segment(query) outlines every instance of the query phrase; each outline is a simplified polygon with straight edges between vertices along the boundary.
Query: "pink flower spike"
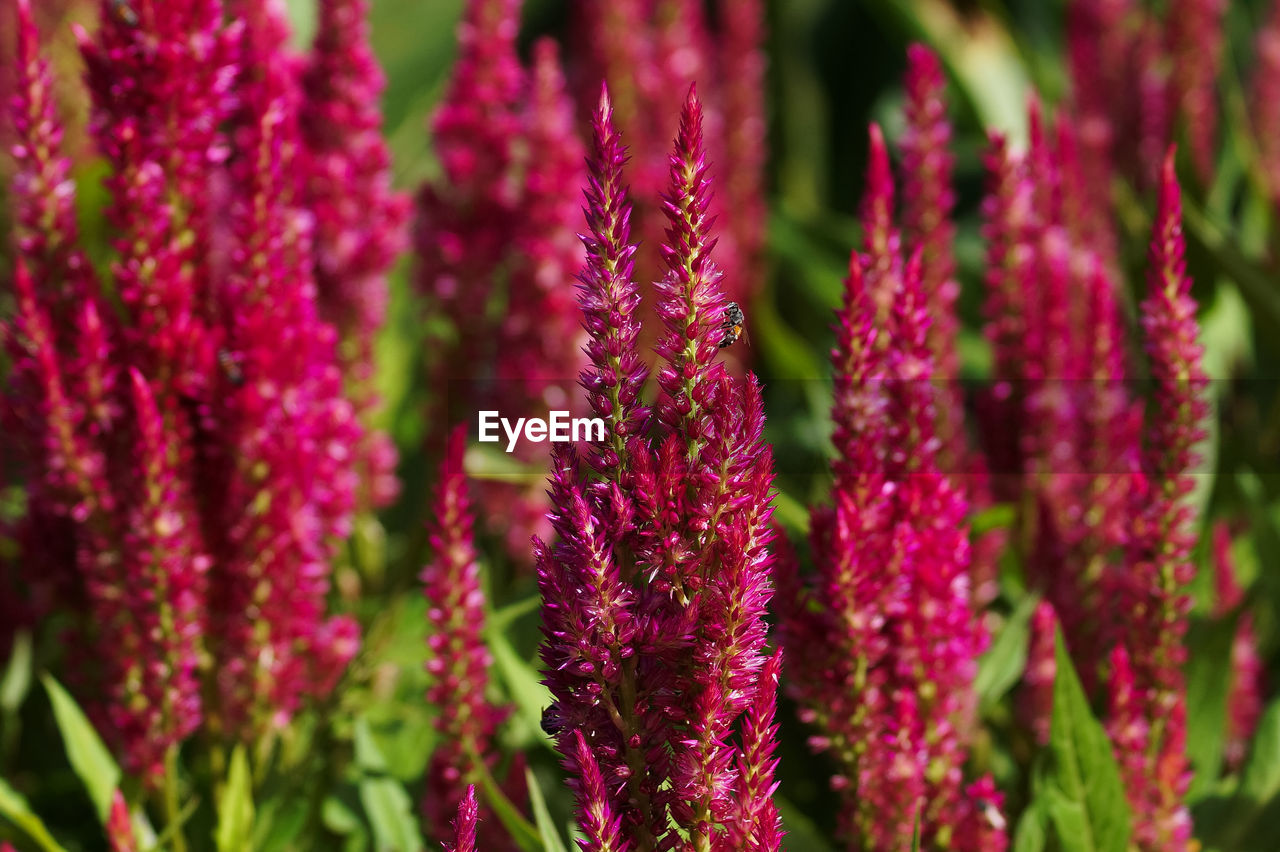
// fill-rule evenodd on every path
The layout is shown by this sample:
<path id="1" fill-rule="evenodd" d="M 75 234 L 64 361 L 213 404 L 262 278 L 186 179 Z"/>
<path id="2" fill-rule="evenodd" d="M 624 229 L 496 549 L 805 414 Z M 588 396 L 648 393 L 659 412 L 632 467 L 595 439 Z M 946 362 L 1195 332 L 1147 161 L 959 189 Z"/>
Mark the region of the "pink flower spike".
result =
<path id="1" fill-rule="evenodd" d="M 490 765 L 496 758 L 494 735 L 506 712 L 491 705 L 486 697 L 491 659 L 483 638 L 484 598 L 480 583 L 480 569 L 473 541 L 474 522 L 463 464 L 466 445 L 466 428 L 460 425 L 452 431 L 435 493 L 429 539 L 433 555 L 420 574 L 427 606 L 429 656 L 425 665 L 431 681 L 426 699 L 441 711 L 435 722 L 441 740 L 429 763 L 423 808 L 428 826 L 445 826 L 452 803 L 464 798 L 469 780 L 474 778 L 476 768 L 471 762 L 477 757 Z"/>
<path id="2" fill-rule="evenodd" d="M 443 843 L 444 852 L 477 852 L 476 836 L 478 817 L 478 805 L 474 784 L 467 785 L 465 794 L 458 804 L 455 818 L 452 822 L 454 833 L 452 845 L 447 841 Z"/>

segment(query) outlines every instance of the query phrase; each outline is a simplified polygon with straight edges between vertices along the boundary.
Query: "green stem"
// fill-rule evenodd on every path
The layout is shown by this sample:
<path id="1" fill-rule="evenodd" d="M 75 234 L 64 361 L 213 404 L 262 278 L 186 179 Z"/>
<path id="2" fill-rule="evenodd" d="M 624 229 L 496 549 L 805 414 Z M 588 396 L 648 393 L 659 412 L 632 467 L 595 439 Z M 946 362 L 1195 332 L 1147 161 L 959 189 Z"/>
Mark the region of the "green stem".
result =
<path id="1" fill-rule="evenodd" d="M 167 822 L 173 831 L 171 845 L 174 852 L 188 852 L 184 832 L 180 824 L 183 818 L 179 801 L 178 746 L 174 743 L 166 752 L 165 759 L 164 802 Z"/>

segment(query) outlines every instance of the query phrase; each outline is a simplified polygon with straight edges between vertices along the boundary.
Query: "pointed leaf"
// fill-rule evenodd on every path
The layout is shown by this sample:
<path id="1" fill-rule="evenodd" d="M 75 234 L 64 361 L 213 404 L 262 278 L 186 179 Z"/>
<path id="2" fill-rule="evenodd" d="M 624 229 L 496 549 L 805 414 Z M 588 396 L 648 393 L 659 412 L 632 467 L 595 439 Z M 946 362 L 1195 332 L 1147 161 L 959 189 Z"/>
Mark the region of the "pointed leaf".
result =
<path id="1" fill-rule="evenodd" d="M 1063 852 L 1126 852 L 1131 830 L 1130 816 L 1119 771 L 1106 732 L 1093 716 L 1059 629 L 1056 636 L 1056 673 L 1050 741 L 1041 792 L 1050 828 Z"/>
<path id="2" fill-rule="evenodd" d="M 356 762 L 362 773 L 358 786 L 361 803 L 373 829 L 376 849 L 380 852 L 420 852 L 422 845 L 409 796 L 401 784 L 387 773 L 387 762 L 377 747 L 366 718 L 360 717 L 356 720 L 354 732 Z"/>
<path id="3" fill-rule="evenodd" d="M 62 736 L 69 762 L 85 787 L 98 815 L 101 824 L 105 827 L 109 815 L 113 794 L 121 779 L 121 771 L 103 742 L 75 701 L 57 681 L 47 674 L 41 678 L 50 699 L 57 725 Z"/>
<path id="4" fill-rule="evenodd" d="M 567 852 L 548 810 L 535 775 L 527 766 L 525 770 L 527 787 L 529 791 L 531 805 L 536 825 L 546 852 Z"/>
<path id="5" fill-rule="evenodd" d="M 982 702 L 996 702 L 1017 683 L 1024 671 L 1027 661 L 1031 619 L 1040 598 L 1035 595 L 1027 595 L 1022 599 L 1006 621 L 987 652 L 980 657 L 978 672 L 974 682 L 974 689 Z"/>
<path id="6" fill-rule="evenodd" d="M 0 815 L 20 829 L 45 852 L 67 852 L 64 848 L 55 840 L 39 817 L 34 814 L 25 798 L 0 778 Z"/>
<path id="7" fill-rule="evenodd" d="M 218 805 L 218 822 L 215 839 L 218 852 L 232 852 L 248 847 L 254 823 L 254 806 L 252 798 L 252 782 L 246 752 L 242 744 L 233 750 L 228 774 Z"/>

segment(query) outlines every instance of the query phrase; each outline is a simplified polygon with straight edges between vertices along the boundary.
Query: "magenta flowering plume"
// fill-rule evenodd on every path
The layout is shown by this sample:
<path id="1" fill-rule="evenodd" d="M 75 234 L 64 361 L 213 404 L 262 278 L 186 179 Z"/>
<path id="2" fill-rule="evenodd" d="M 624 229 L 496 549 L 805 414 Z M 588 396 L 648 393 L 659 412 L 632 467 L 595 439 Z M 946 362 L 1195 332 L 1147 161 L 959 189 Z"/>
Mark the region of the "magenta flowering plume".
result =
<path id="1" fill-rule="evenodd" d="M 792 648 L 790 690 L 803 709 L 801 718 L 818 728 L 810 746 L 830 753 L 838 769 L 832 785 L 847 799 L 840 818 L 840 834 L 858 848 L 887 849 L 908 846 L 918 817 L 925 845 L 952 836 L 965 807 L 962 774 L 975 706 L 972 683 L 986 638 L 973 611 L 968 579 L 969 552 L 964 497 L 939 470 L 931 359 L 927 340 L 928 312 L 918 251 L 902 269 L 886 316 L 874 305 L 869 280 L 874 261 L 854 255 L 837 326 L 835 420 L 836 463 L 831 507 L 813 510 L 811 545 L 818 573 L 811 587 L 791 578 L 782 581 L 793 594 L 784 597 L 780 623 L 784 647 Z M 964 838 L 965 849 L 1004 849 L 1004 832 L 990 826 Z"/>
<path id="2" fill-rule="evenodd" d="M 442 177 L 420 190 L 414 243 L 419 261 L 419 282 L 433 314 L 450 320 L 454 328 L 429 348 L 432 386 L 441 390 L 431 401 L 430 421 L 440 423 L 474 419 L 476 411 L 497 408 L 527 416 L 545 416 L 546 411 L 566 409 L 573 380 L 581 366 L 584 337 L 570 284 L 582 261 L 582 246 L 573 238 L 578 216 L 576 191 L 583 181 L 582 147 L 573 124 L 571 106 L 555 45 L 547 39 L 535 46 L 533 67 L 523 68 L 516 53 L 520 3 L 516 0 L 469 0 L 459 30 L 460 55 L 447 94 L 432 119 L 433 144 L 442 164 Z M 488 482 L 477 495 L 483 504 L 503 507 L 503 534 L 513 559 L 527 560 L 529 534 L 546 534 L 546 500 L 534 476 L 519 490 L 508 483 Z M 516 456 L 535 470 L 542 460 L 526 442 Z M 443 433 L 429 436 L 431 455 L 438 455 Z M 505 304 L 502 316 L 492 316 L 487 306 Z"/>
<path id="3" fill-rule="evenodd" d="M 764 95 L 767 87 L 764 49 L 765 31 L 765 10 L 763 0 L 739 0 L 718 5 L 722 29 L 718 59 L 725 143 L 724 209 L 729 217 L 727 224 L 733 228 L 740 271 L 751 272 L 759 267 L 766 219 L 764 169 L 767 156 L 765 143 L 767 136 Z"/>
<path id="4" fill-rule="evenodd" d="M 1131 174 L 1136 162 L 1132 143 L 1147 106 L 1138 97 L 1139 87 L 1133 84 L 1137 73 L 1149 73 L 1150 69 L 1135 69 L 1143 12 L 1136 0 L 1073 0 L 1067 7 L 1067 48 L 1072 84 L 1072 98 L 1078 120 L 1087 173 L 1086 184 L 1091 197 L 1109 199 L 1113 170 L 1120 168 Z"/>
<path id="5" fill-rule="evenodd" d="M 1231 652 L 1231 676 L 1227 700 L 1228 716 L 1223 758 L 1228 771 L 1239 769 L 1242 764 L 1262 711 L 1263 703 L 1263 664 L 1259 651 L 1252 613 L 1247 611 L 1240 612 Z M 1228 617 L 1244 603 L 1244 593 L 1235 575 L 1231 533 L 1226 523 L 1220 521 L 1213 526 L 1212 553 L 1216 591 L 1214 612 L 1217 617 Z"/>
<path id="6" fill-rule="evenodd" d="M 420 575 L 428 607 L 430 653 L 426 667 L 432 681 L 426 699 L 441 712 L 434 723 L 441 736 L 427 769 L 427 787 L 422 804 L 428 830 L 443 840 L 442 831 L 456 802 L 462 801 L 480 765 L 491 766 L 496 760 L 493 737 L 506 712 L 491 705 L 486 696 L 491 660 L 483 639 L 484 599 L 480 584 L 480 569 L 472 538 L 474 522 L 463 464 L 466 441 L 466 429 L 460 426 L 451 432 L 433 504 L 430 540 L 433 556 Z"/>
<path id="7" fill-rule="evenodd" d="M 179 458 L 175 431 L 167 430 L 148 381 L 134 368 L 130 374 L 132 407 L 138 431 L 134 453 L 140 482 L 123 511 L 124 535 L 120 554 L 128 572 L 114 588 L 91 587 L 91 595 L 99 602 L 94 612 L 100 641 L 120 650 L 108 662 L 122 669 L 111 673 L 111 726 L 124 741 L 129 767 L 153 779 L 163 774 L 165 755 L 198 727 L 202 710 L 198 677 L 200 633 L 205 629 L 201 607 L 205 597 L 205 574 L 211 561 L 202 549 L 194 498 L 173 462 Z"/>
<path id="8" fill-rule="evenodd" d="M 721 198 L 711 200 L 711 212 L 718 224 L 725 295 L 745 305 L 763 282 L 759 255 L 764 231 L 763 166 L 766 151 L 763 112 L 763 9 L 758 0 L 714 3 L 710 15 L 704 4 L 687 0 L 663 0 L 651 3 L 627 1 L 615 3 L 576 2 L 580 25 L 576 31 L 582 68 L 577 77 L 587 82 L 576 93 L 582 108 L 593 108 L 597 81 L 605 80 L 613 94 L 617 125 L 629 140 L 634 161 L 630 172 L 635 193 L 635 227 L 641 246 L 660 245 L 665 221 L 653 201 L 666 183 L 668 136 L 664 118 L 678 108 L 680 93 L 696 82 L 702 98 L 710 160 L 724 177 Z M 661 276 L 660 258 L 646 250 L 637 259 L 641 281 Z"/>
<path id="9" fill-rule="evenodd" d="M 1187 500 L 1194 483 L 1192 473 L 1198 460 L 1194 445 L 1201 439 L 1208 405 L 1190 278 L 1186 277 L 1180 199 L 1172 148 L 1163 161 L 1148 272 L 1149 292 L 1142 305 L 1142 322 L 1154 388 L 1154 416 L 1146 425 L 1148 440 L 1141 467 L 1148 488 L 1134 495 L 1134 531 L 1128 545 L 1129 569 L 1121 585 L 1127 617 L 1119 638 L 1130 654 L 1138 711 L 1148 720 L 1150 741 L 1143 755 L 1147 763 L 1139 785 L 1128 789 L 1135 816 L 1135 837 L 1143 850 L 1190 848 L 1190 818 L 1184 800 L 1191 776 L 1185 752 L 1186 699 L 1183 666 L 1186 655 L 1184 641 L 1190 602 L 1187 586 L 1194 575 L 1194 514 Z"/>
<path id="10" fill-rule="evenodd" d="M 1032 616 L 1030 630 L 1030 642 L 1023 682 L 1023 686 L 1026 696 L 1021 705 L 1024 722 L 1034 735 L 1039 745 L 1044 746 L 1049 743 L 1050 727 L 1052 721 L 1054 686 L 1057 668 L 1056 663 L 1055 640 L 1058 623 L 1052 604 L 1047 601 L 1039 601 Z"/>
<path id="11" fill-rule="evenodd" d="M 204 461 L 212 466 L 222 459 L 226 469 L 206 474 L 219 502 L 214 511 L 220 523 L 211 582 L 211 645 L 218 667 L 221 720 L 230 732 L 244 732 L 287 721 L 306 697 L 319 692 L 311 680 L 314 657 L 329 653 L 326 640 L 351 648 L 341 632 L 326 628 L 324 613 L 332 558 L 339 540 L 349 534 L 356 495 L 356 467 L 352 448 L 360 445 L 361 429 L 352 405 L 344 396 L 335 329 L 320 318 L 312 269 L 312 237 L 295 173 L 302 148 L 297 120 L 301 96 L 295 75 L 296 63 L 284 48 L 287 30 L 275 7 L 264 7 L 243 26 L 239 86 L 241 104 L 232 132 L 238 148 L 253 154 L 232 162 L 227 175 L 235 199 L 230 209 L 231 269 L 219 288 L 219 312 L 228 319 L 215 373 L 216 389 L 207 421 L 201 423 L 201 438 L 211 443 Z"/>
<path id="12" fill-rule="evenodd" d="M 543 599 L 545 681 L 553 693 L 558 743 L 579 799 L 580 821 L 593 839 L 587 848 L 730 850 L 777 848 L 776 811 L 767 803 L 773 787 L 772 703 L 777 671 L 766 667 L 764 610 L 769 598 L 771 457 L 762 437 L 763 411 L 755 379 L 737 382 L 716 359 L 722 334 L 723 302 L 709 221 L 710 183 L 703 145 L 701 103 L 691 89 L 670 160 L 671 187 L 663 198 L 669 224 L 663 254 L 669 269 L 658 287 L 664 330 L 660 345 L 658 417 L 648 422 L 638 400 L 645 373 L 635 349 L 637 286 L 631 278 L 630 211 L 622 182 L 623 152 L 606 94 L 593 118 L 595 141 L 586 196 L 588 262 L 580 278 L 580 301 L 587 319 L 589 365 L 580 378 L 594 412 L 608 423 L 607 435 L 585 447 L 601 478 L 582 470 L 576 449 L 557 444 L 551 483 L 555 543 L 534 542 Z M 739 723 L 747 739 L 741 747 L 732 742 Z"/>
<path id="13" fill-rule="evenodd" d="M 111 852 L 135 852 L 137 846 L 127 803 L 122 793 L 117 789 L 113 793 L 109 814 L 105 828 Z"/>
<path id="14" fill-rule="evenodd" d="M 865 282 L 873 304 L 881 321 L 887 316 L 893 298 L 901 282 L 901 234 L 896 224 L 895 209 L 895 191 L 888 151 L 881 128 L 874 123 L 869 126 L 869 146 L 866 185 L 860 211 L 864 250 L 861 260 L 866 269 Z"/>
<path id="15" fill-rule="evenodd" d="M 591 365 L 582 378 L 591 408 L 607 419 L 608 444 L 590 455 L 591 464 L 601 473 L 613 479 L 626 464 L 627 446 L 632 437 L 645 433 L 648 411 L 641 405 L 640 396 L 649 373 L 637 350 L 639 293 L 634 280 L 634 246 L 630 242 L 631 209 L 622 180 L 626 154 L 620 136 L 611 121 L 611 104 L 607 90 L 602 89 L 600 106 L 593 114 L 593 147 L 589 163 L 585 211 L 589 232 L 583 238 L 587 256 L 577 289 L 588 338 L 586 353 Z"/>
<path id="16" fill-rule="evenodd" d="M 939 59 L 925 46 L 916 43 L 907 50 L 908 66 L 905 83 L 907 98 L 905 108 L 906 130 L 902 140 L 903 208 L 903 230 L 908 244 L 921 246 L 925 288 L 932 322 L 929 329 L 930 348 L 939 376 L 953 381 L 959 373 L 956 351 L 956 302 L 959 292 L 953 246 L 956 231 L 950 216 L 956 200 L 951 180 L 954 160 L 949 150 L 951 131 L 946 115 L 945 80 Z M 951 422 L 959 412 L 944 410 L 945 428 L 955 435 L 959 424 Z M 945 439 L 953 456 L 957 450 L 951 439 Z"/>
<path id="17" fill-rule="evenodd" d="M 252 739 L 333 688 L 359 643 L 355 620 L 325 617 L 330 565 L 355 509 L 357 447 L 363 442 L 357 411 L 344 392 L 336 332 L 318 313 L 312 225 L 322 204 L 305 190 L 299 61 L 288 49 L 288 30 L 278 7 L 199 0 L 127 5 L 101 0 L 101 26 L 77 35 L 87 70 L 92 135 L 107 165 L 110 288 L 97 280 L 77 244 L 73 196 L 46 64 L 36 56 L 29 5 L 19 3 L 20 88 L 12 106 L 18 138 L 14 197 L 19 228 L 15 318 L 3 334 L 13 360 L 13 389 L 28 401 L 2 411 L 21 448 L 29 513 L 16 535 L 25 564 L 47 576 L 32 587 L 31 610 L 42 615 L 60 607 L 71 615 L 71 679 L 128 770 L 158 783 L 182 741 L 203 724 L 214 737 Z M 114 649 L 91 660 L 79 648 Z"/>
<path id="18" fill-rule="evenodd" d="M 583 833 L 587 836 L 578 842 L 583 852 L 621 852 L 629 847 L 621 836 L 621 819 L 613 813 L 608 791 L 595 756 L 581 731 L 573 731 L 572 771 L 576 772 L 577 802 Z"/>
<path id="19" fill-rule="evenodd" d="M 1098 201 L 1089 198 L 1076 134 L 1060 116 L 1052 133 L 1038 106 L 1032 102 L 1029 149 L 1021 156 L 1011 154 L 998 138 L 988 159 L 989 186 L 985 205 L 987 249 L 986 335 L 994 350 L 994 382 L 979 410 L 997 495 L 1020 506 L 1011 538 L 1023 554 L 1029 579 L 1055 609 L 1087 689 L 1095 685 L 1110 641 L 1096 612 L 1115 596 L 1112 581 L 1126 573 L 1122 555 L 1129 539 L 1132 493 L 1139 464 L 1141 407 L 1131 396 L 1115 257 L 1110 243 L 1097 235 Z"/>
<path id="20" fill-rule="evenodd" d="M 1167 11 L 1165 36 L 1171 67 L 1169 84 L 1170 112 L 1178 114 L 1185 130 L 1191 159 L 1198 177 L 1206 185 L 1212 176 L 1215 162 L 1219 113 L 1217 101 L 1217 81 L 1225 40 L 1225 16 L 1228 6 L 1227 0 L 1171 0 Z"/>
<path id="21" fill-rule="evenodd" d="M 1266 18 L 1255 37 L 1255 67 L 1250 94 L 1249 109 L 1260 162 L 1273 199 L 1280 202 L 1280 2 L 1273 2 Z"/>
<path id="22" fill-rule="evenodd" d="M 391 190 L 391 154 L 380 133 L 381 119 L 377 106 L 385 82 L 369 45 L 368 0 L 328 0 L 320 4 L 317 36 L 301 81 L 305 94 L 300 121 L 305 151 L 304 202 L 314 215 L 314 274 L 321 317 L 338 329 L 340 359 L 346 373 L 348 389 L 366 429 L 360 452 L 361 508 L 379 508 L 391 503 L 399 489 L 395 476 L 396 453 L 389 436 L 373 429 L 369 422 L 380 406 L 374 389 L 374 342 L 386 316 L 388 270 L 407 242 L 408 197 Z"/>
<path id="23" fill-rule="evenodd" d="M 1023 460 L 1020 448 L 1021 415 L 1024 393 L 1022 374 L 1026 330 L 1024 282 L 1030 268 L 1031 256 L 1030 241 L 1036 227 L 1031 184 L 1024 159 L 1010 150 L 1006 138 L 994 134 L 985 157 L 987 188 L 982 207 L 984 219 L 983 234 L 986 245 L 984 320 L 983 331 L 993 353 L 993 383 L 989 397 L 983 400 L 983 430 L 989 464 L 997 475 L 993 483 L 997 497 L 1011 500 L 1020 492 Z"/>
<path id="24" fill-rule="evenodd" d="M 468 785 L 464 797 L 459 801 L 455 818 L 452 823 L 454 831 L 451 843 L 447 841 L 443 842 L 444 852 L 476 852 L 477 848 L 476 836 L 478 817 L 478 805 L 474 785 Z"/>

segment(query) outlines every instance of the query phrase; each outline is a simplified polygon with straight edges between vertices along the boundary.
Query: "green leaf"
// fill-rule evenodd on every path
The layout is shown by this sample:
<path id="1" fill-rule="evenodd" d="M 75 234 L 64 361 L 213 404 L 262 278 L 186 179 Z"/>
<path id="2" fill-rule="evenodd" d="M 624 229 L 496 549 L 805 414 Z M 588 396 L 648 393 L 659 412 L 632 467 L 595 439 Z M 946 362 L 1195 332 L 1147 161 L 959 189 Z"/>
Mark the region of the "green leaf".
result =
<path id="1" fill-rule="evenodd" d="M 422 845 L 409 796 L 399 782 L 387 774 L 387 764 L 372 735 L 367 719 L 362 716 L 356 719 L 354 730 L 355 756 L 361 775 L 358 786 L 361 803 L 373 829 L 375 848 L 381 852 L 420 852 Z"/>
<path id="2" fill-rule="evenodd" d="M 254 806 L 252 798 L 252 783 L 246 751 L 243 745 L 238 745 L 232 753 L 228 775 L 218 802 L 218 823 L 215 835 L 216 846 L 219 852 L 232 852 L 247 848 L 254 824 Z"/>
<path id="3" fill-rule="evenodd" d="M 1219 804 L 1214 808 L 1198 807 L 1196 815 L 1201 838 L 1212 848 L 1246 851 L 1274 849 L 1275 845 L 1267 846 L 1267 842 L 1280 824 L 1276 814 L 1280 811 L 1280 699 L 1268 705 L 1257 727 L 1249 755 L 1241 772 L 1239 785 L 1229 802 L 1218 804 L 1211 800 L 1204 805 Z"/>
<path id="4" fill-rule="evenodd" d="M 488 769 L 482 761 L 477 760 L 473 763 L 477 767 L 478 785 L 486 803 L 493 811 L 518 847 L 525 852 L 544 852 L 544 848 L 537 828 L 522 816 L 519 811 L 497 784 Z"/>
<path id="5" fill-rule="evenodd" d="M 535 594 L 513 602 L 488 614 L 486 618 L 487 630 L 498 633 L 503 633 L 515 622 L 521 618 L 539 610 L 541 606 L 541 595 Z"/>
<path id="6" fill-rule="evenodd" d="M 38 816 L 33 813 L 28 803 L 23 796 L 7 784 L 4 780 L 0 778 L 0 815 L 20 829 L 45 852 L 67 852 L 53 837 Z"/>
<path id="7" fill-rule="evenodd" d="M 310 808 L 309 802 L 303 799 L 293 798 L 291 799 L 274 799 L 265 803 L 257 810 L 252 841 L 247 847 L 260 852 L 284 852 L 293 848 L 305 827 Z"/>
<path id="8" fill-rule="evenodd" d="M 1220 774 L 1227 723 L 1227 696 L 1232 671 L 1231 658 L 1238 622 L 1238 612 L 1225 619 L 1193 622 L 1184 645 L 1191 651 L 1187 666 L 1187 754 L 1196 773 L 1188 797 L 1193 802 L 1213 789 Z"/>
<path id="9" fill-rule="evenodd" d="M 1056 638 L 1056 673 L 1050 741 L 1041 790 L 1050 828 L 1063 852 L 1123 852 L 1127 850 L 1131 830 L 1130 817 L 1118 768 L 1106 732 L 1093 716 L 1059 629 Z"/>
<path id="10" fill-rule="evenodd" d="M 543 848 L 548 852 L 567 852 L 548 810 L 536 777 L 527 766 L 525 770 L 527 788 L 529 792 L 531 805 L 537 828 L 541 837 Z"/>
<path id="11" fill-rule="evenodd" d="M 1046 825 L 1045 816 L 1038 800 L 1026 808 L 1019 822 L 1012 841 L 1010 852 L 1044 852 L 1047 846 Z"/>
<path id="12" fill-rule="evenodd" d="M 1017 514 L 1015 506 L 1010 503 L 996 503 L 974 514 L 970 521 L 970 534 L 975 537 L 980 536 L 995 529 L 1008 529 L 1013 527 Z"/>
<path id="13" fill-rule="evenodd" d="M 33 649 L 31 635 L 27 630 L 21 630 L 14 636 L 10 660 L 0 683 L 0 708 L 7 714 L 16 713 L 29 691 L 32 678 L 32 665 Z"/>
<path id="14" fill-rule="evenodd" d="M 105 826 L 109 815 L 113 793 L 120 783 L 121 771 L 103 742 L 69 693 L 52 677 L 46 674 L 41 679 L 49 696 L 56 722 L 63 739 L 69 762 L 85 787 L 98 815 L 101 824 Z"/>
<path id="15" fill-rule="evenodd" d="M 786 836 L 784 846 L 790 852 L 833 852 L 833 848 L 826 840 L 819 829 L 805 813 L 783 796 L 775 794 L 774 801 L 781 817 Z"/>
<path id="16" fill-rule="evenodd" d="M 531 732 L 539 732 L 543 708 L 553 701 L 550 691 L 541 683 L 540 678 L 533 666 L 516 651 L 505 632 L 498 631 L 490 623 L 485 630 L 486 644 L 493 655 L 496 672 L 505 685 L 507 694 L 515 704 L 521 721 Z M 536 733 L 534 739 L 550 749 L 550 740 L 546 737 Z"/>
<path id="17" fill-rule="evenodd" d="M 1035 595 L 1026 595 L 1008 618 L 987 652 L 979 660 L 978 672 L 974 682 L 974 688 L 983 703 L 997 702 L 1022 676 L 1027 660 L 1030 637 L 1030 622 L 1040 598 Z"/>

